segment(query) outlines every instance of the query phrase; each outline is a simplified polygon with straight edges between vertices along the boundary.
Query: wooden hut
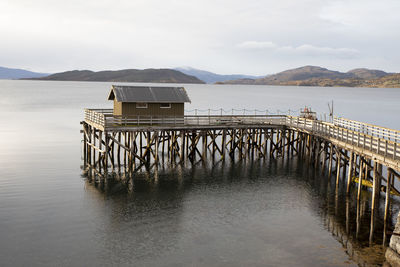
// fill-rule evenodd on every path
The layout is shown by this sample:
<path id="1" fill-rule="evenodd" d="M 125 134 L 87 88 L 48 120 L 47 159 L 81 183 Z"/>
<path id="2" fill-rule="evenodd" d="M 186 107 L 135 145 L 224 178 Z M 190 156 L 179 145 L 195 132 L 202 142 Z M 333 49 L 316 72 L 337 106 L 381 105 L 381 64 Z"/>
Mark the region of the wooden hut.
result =
<path id="1" fill-rule="evenodd" d="M 177 117 L 184 116 L 184 104 L 187 102 L 191 102 L 184 87 L 165 87 L 143 86 L 120 86 L 112 85 L 112 87 L 107 100 L 113 100 L 114 104 L 113 115 L 132 116 L 151 116 L 155 117 L 162 116 L 172 116 Z"/>

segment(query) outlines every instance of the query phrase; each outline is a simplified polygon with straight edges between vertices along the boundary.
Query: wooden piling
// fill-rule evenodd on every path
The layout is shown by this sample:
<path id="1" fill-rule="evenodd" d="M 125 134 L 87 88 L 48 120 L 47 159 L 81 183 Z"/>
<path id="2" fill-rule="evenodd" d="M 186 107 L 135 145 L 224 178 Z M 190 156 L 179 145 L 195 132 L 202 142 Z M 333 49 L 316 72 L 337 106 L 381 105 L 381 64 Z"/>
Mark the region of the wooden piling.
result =
<path id="1" fill-rule="evenodd" d="M 350 192 L 350 188 L 352 180 L 353 174 L 353 161 L 354 153 L 350 153 L 349 164 L 347 180 L 346 192 L 347 196 Z"/>
<path id="2" fill-rule="evenodd" d="M 359 177 L 358 186 L 357 197 L 357 201 L 361 200 L 360 199 L 362 186 L 363 168 L 363 163 L 361 155 L 358 157 L 360 158 L 359 165 Z"/>

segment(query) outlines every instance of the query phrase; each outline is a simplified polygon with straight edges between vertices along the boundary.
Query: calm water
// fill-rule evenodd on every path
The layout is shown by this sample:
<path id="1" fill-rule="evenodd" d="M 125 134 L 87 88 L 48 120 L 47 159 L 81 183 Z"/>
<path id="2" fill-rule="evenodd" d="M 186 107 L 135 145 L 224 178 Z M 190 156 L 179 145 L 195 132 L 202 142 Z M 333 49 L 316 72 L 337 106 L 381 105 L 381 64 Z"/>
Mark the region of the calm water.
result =
<path id="1" fill-rule="evenodd" d="M 113 183 L 93 186 L 82 174 L 80 121 L 85 107 L 99 108 L 112 107 L 106 100 L 110 83 L 15 81 L 0 80 L 0 262 L 1 266 L 51 266 L 58 265 L 71 266 L 124 265 L 147 266 L 254 266 L 357 266 L 350 256 L 352 250 L 343 248 L 343 239 L 350 239 L 352 244 L 363 247 L 360 251 L 379 256 L 379 248 L 367 248 L 365 241 L 368 234 L 368 206 L 364 207 L 365 213 L 359 242 L 354 237 L 355 217 L 350 217 L 350 235 L 343 234 L 346 202 L 341 189 L 337 194 L 326 176 L 316 173 L 300 162 L 275 162 L 249 161 L 233 164 L 186 165 L 161 169 L 157 176 L 144 174 L 128 184 Z M 193 103 L 185 108 L 202 110 L 221 108 L 230 109 L 287 110 L 297 110 L 306 104 L 319 112 L 328 112 L 327 102 L 334 99 L 336 115 L 399 129 L 400 89 L 338 88 L 250 86 L 185 85 Z M 355 204 L 350 200 L 351 214 L 355 214 Z M 398 212 L 395 204 L 393 212 Z"/>

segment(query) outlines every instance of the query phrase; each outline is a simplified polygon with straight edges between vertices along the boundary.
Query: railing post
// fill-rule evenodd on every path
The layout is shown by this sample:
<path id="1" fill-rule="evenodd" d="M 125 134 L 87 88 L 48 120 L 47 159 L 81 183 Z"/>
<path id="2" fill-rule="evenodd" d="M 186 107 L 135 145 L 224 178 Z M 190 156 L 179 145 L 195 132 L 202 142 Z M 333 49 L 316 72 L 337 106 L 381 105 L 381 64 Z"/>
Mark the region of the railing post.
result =
<path id="1" fill-rule="evenodd" d="M 371 134 L 370 141 L 370 149 L 372 152 L 373 148 L 373 138 Z"/>
<path id="2" fill-rule="evenodd" d="M 377 137 L 377 151 L 378 155 L 380 151 L 380 139 L 381 138 Z"/>
<path id="3" fill-rule="evenodd" d="M 363 148 L 365 151 L 365 148 L 366 136 L 367 135 L 363 134 Z"/>
<path id="4" fill-rule="evenodd" d="M 388 140 L 385 140 L 385 158 L 387 156 L 388 146 Z"/>
<path id="5" fill-rule="evenodd" d="M 393 146 L 393 159 L 397 158 L 396 157 L 396 155 L 397 143 L 394 143 Z"/>

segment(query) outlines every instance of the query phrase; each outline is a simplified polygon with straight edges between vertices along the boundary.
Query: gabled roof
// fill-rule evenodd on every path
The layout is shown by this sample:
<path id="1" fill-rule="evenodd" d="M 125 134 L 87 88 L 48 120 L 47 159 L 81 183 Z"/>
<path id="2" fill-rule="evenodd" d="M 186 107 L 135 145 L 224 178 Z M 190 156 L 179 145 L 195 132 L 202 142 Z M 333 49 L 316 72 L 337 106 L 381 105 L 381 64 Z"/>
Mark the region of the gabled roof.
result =
<path id="1" fill-rule="evenodd" d="M 158 103 L 178 103 L 191 102 L 187 94 L 186 90 L 182 87 L 164 87 L 142 86 L 122 86 L 112 85 L 112 87 L 107 100 L 113 100 L 115 99 L 119 102 L 135 102 Z"/>

